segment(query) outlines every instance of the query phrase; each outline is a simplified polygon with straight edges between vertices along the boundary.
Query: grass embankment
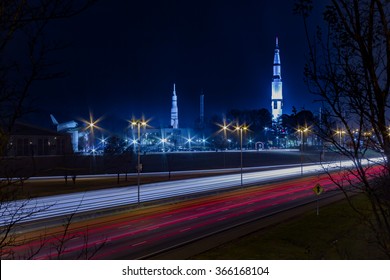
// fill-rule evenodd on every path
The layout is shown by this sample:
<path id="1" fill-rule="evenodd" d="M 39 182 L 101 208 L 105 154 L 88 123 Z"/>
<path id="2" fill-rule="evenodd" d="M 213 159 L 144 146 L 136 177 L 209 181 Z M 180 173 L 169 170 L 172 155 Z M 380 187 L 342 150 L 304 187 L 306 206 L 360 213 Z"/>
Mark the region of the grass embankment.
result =
<path id="1" fill-rule="evenodd" d="M 243 237 L 196 256 L 192 259 L 275 259 L 280 260 L 284 259 L 291 260 L 314 259 L 360 259 L 364 260 L 375 259 L 384 259 L 387 257 L 375 246 L 373 237 L 368 228 L 364 226 L 362 222 L 346 201 L 342 201 L 320 208 L 320 213 L 318 217 L 315 211 L 296 218 Z M 363 196 L 358 196 L 353 198 L 354 202 L 360 207 L 366 207 L 368 202 Z"/>

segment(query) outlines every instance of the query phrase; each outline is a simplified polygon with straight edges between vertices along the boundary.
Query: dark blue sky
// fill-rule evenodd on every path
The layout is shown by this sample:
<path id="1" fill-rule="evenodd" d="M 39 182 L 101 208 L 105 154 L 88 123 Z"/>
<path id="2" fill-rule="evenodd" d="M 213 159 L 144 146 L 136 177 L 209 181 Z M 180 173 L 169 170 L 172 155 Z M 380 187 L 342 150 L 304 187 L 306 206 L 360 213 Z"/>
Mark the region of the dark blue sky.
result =
<path id="1" fill-rule="evenodd" d="M 130 119 L 132 115 L 139 116 L 143 114 L 148 118 L 153 118 L 153 126 L 169 126 L 172 89 L 175 82 L 178 97 L 179 117 L 180 126 L 192 126 L 199 113 L 199 95 L 204 92 L 206 117 L 225 112 L 230 109 L 251 109 L 270 108 L 272 70 L 275 36 L 279 36 L 283 83 L 284 113 L 291 113 L 292 107 L 318 110 L 318 104 L 313 104 L 314 97 L 309 94 L 303 82 L 303 70 L 306 48 L 302 19 L 293 15 L 293 0 L 260 1 L 256 0 L 230 1 L 189 0 L 141 1 L 102 0 L 89 10 L 74 18 L 52 23 L 48 33 L 52 39 L 70 43 L 69 47 L 59 53 L 56 59 L 61 61 L 63 69 L 70 75 L 60 80 L 49 81 L 36 87 L 36 106 L 45 113 L 53 113 L 61 121 L 88 117 L 89 110 L 97 117 L 105 115 L 107 119 Z"/>

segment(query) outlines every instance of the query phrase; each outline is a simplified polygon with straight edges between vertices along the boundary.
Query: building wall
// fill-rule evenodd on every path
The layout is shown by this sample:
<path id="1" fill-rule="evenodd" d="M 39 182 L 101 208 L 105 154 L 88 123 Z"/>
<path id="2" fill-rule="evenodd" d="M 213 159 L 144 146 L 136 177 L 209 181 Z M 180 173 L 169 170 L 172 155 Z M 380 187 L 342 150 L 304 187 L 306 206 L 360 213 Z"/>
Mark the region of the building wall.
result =
<path id="1" fill-rule="evenodd" d="M 59 135 L 55 136 L 51 135 L 11 135 L 9 143 L 9 148 L 7 152 L 7 156 L 35 156 L 54 155 L 58 155 L 71 154 L 72 152 L 71 140 L 69 135 Z"/>

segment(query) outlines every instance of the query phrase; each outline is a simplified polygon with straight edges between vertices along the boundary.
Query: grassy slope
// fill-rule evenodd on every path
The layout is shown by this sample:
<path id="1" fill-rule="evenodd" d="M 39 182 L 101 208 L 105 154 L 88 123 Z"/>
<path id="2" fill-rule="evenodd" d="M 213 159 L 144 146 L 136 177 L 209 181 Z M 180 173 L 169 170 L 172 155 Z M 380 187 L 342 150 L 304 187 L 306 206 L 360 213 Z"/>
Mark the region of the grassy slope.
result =
<path id="1" fill-rule="evenodd" d="M 319 209 L 321 214 L 318 217 L 315 210 L 293 220 L 260 231 L 241 238 L 194 257 L 194 259 L 311 259 L 381 259 L 386 258 L 376 247 L 372 242 L 371 235 L 369 231 L 358 219 L 356 215 L 346 202 L 342 201 Z M 360 196 L 353 199 L 363 208 L 366 203 L 364 197 Z"/>

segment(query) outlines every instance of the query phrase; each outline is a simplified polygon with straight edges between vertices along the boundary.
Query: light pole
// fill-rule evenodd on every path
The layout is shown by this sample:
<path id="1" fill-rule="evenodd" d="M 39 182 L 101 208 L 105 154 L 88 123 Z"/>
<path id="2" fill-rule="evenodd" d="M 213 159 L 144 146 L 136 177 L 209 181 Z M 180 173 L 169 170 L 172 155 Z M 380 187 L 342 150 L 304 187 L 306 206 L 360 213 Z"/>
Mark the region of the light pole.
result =
<path id="1" fill-rule="evenodd" d="M 162 138 L 161 140 L 162 146 L 162 148 L 163 146 L 162 151 L 165 152 L 165 144 L 167 143 L 167 139 L 166 138 Z"/>
<path id="2" fill-rule="evenodd" d="M 88 135 L 88 145 L 87 150 L 88 154 L 92 155 L 92 157 L 90 157 L 90 171 L 91 173 L 95 173 L 96 171 L 96 154 L 95 143 L 94 130 L 96 127 L 96 122 L 98 121 L 93 121 L 92 116 L 91 114 L 90 116 L 90 122 L 87 122 L 88 127 L 90 131 L 90 132 Z"/>
<path id="3" fill-rule="evenodd" d="M 223 152 L 224 168 L 226 168 L 226 151 L 229 147 L 227 139 L 227 133 L 228 127 L 225 123 L 222 127 L 224 135 L 223 147 L 223 149 L 224 147 Z"/>
<path id="4" fill-rule="evenodd" d="M 141 147 L 140 130 L 141 125 L 146 128 L 147 122 L 143 120 L 132 120 L 131 122 L 132 128 L 135 126 L 137 126 L 138 136 L 138 141 L 137 139 L 138 144 L 137 163 L 137 188 L 138 198 L 137 200 L 139 206 L 140 204 L 140 174 L 142 167 L 141 163 L 140 162 L 140 151 Z"/>
<path id="5" fill-rule="evenodd" d="M 240 170 L 241 182 L 241 186 L 243 186 L 243 140 L 242 142 L 243 136 L 243 131 L 248 129 L 247 126 L 243 125 L 239 125 L 241 126 L 236 126 L 236 130 L 240 132 Z"/>
<path id="6" fill-rule="evenodd" d="M 301 167 L 301 175 L 303 175 L 303 155 L 304 141 L 303 134 L 307 132 L 308 131 L 309 131 L 308 127 L 301 127 L 303 128 L 298 128 L 298 130 L 296 130 L 300 133 L 301 145 L 300 151 L 301 157 L 300 155 Z"/>
<path id="7" fill-rule="evenodd" d="M 340 161 L 339 159 L 340 163 L 339 163 L 340 165 L 340 169 L 341 171 L 342 159 L 342 150 L 343 146 L 342 139 L 342 134 L 343 134 L 346 132 L 340 129 L 335 131 L 337 132 L 335 133 L 339 134 L 339 140 L 340 150 L 339 148 L 340 152 Z"/>

